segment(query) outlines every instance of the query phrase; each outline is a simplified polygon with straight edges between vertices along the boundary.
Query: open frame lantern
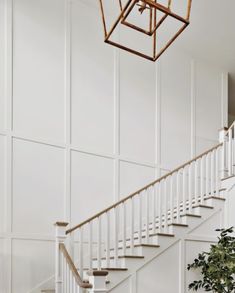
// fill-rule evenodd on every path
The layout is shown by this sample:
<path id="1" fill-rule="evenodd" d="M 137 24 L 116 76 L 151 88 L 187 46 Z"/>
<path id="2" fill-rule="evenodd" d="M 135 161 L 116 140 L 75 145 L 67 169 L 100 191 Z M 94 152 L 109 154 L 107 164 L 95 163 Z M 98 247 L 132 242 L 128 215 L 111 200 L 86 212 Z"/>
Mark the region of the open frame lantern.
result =
<path id="1" fill-rule="evenodd" d="M 107 0 L 110 1 L 118 2 L 118 9 L 117 14 L 118 16 L 108 29 L 107 23 L 107 14 L 104 8 L 104 0 L 99 0 L 104 31 L 104 42 L 144 58 L 155 62 L 165 51 L 178 37 L 185 29 L 189 24 L 192 2 L 192 0 L 185 0 L 185 16 L 182 16 L 178 13 L 174 12 L 173 2 L 178 0 L 168 0 L 164 3 L 160 0 Z M 119 25 L 125 26 L 125 27 L 140 33 L 144 34 L 147 38 L 151 38 L 151 50 L 150 54 L 147 54 L 135 49 L 116 40 L 112 40 L 112 36 Z M 180 25 L 176 32 L 172 33 L 169 39 L 165 42 L 161 48 L 158 48 L 158 32 L 168 18 L 173 18 Z M 139 18 L 144 12 L 147 17 L 147 29 L 140 25 L 132 22 L 129 18 L 129 16 L 135 8 L 139 10 Z M 138 14 L 136 18 L 138 19 Z"/>

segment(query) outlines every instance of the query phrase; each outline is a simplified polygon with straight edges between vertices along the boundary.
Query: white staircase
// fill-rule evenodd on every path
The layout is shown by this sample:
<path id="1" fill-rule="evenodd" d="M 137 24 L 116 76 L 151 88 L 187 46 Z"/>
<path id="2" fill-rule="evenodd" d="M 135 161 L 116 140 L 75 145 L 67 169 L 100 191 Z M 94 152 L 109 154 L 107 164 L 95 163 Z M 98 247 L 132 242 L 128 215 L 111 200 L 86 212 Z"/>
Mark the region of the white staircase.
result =
<path id="1" fill-rule="evenodd" d="M 41 291 L 50 293 L 111 292 L 125 292 L 125 289 L 116 290 L 130 278 L 136 275 L 176 244 L 181 239 L 185 239 L 206 223 L 210 223 L 211 219 L 220 218 L 223 213 L 226 189 L 222 183 L 224 179 L 234 177 L 235 153 L 234 135 L 235 131 L 235 123 L 228 129 L 220 130 L 220 144 L 188 162 L 178 168 L 118 202 L 82 223 L 66 230 L 67 223 L 56 223 L 56 258 L 55 289 Z M 154 291 L 149 293 L 164 292 L 159 287 Z M 132 292 L 137 292 L 134 282 Z"/>

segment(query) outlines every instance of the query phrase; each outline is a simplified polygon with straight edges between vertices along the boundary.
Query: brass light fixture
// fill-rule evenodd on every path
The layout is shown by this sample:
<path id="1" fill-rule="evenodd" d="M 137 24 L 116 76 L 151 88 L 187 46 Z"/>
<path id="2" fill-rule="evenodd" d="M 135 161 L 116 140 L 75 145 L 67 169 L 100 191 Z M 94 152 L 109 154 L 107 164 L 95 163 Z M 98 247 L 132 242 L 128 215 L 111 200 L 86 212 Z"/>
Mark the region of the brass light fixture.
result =
<path id="1" fill-rule="evenodd" d="M 104 42 L 134 54 L 152 61 L 156 61 L 177 38 L 185 29 L 189 24 L 192 0 L 184 0 L 185 9 L 183 9 L 184 13 L 175 12 L 174 7 L 174 2 L 182 4 L 182 0 L 131 0 L 99 0 L 104 31 Z M 151 43 L 150 48 L 150 52 L 147 53 L 142 51 L 141 48 L 136 49 L 129 45 L 125 45 L 117 36 L 115 40 L 111 39 L 120 26 L 123 28 L 137 32 L 142 34 L 149 38 Z M 160 45 L 159 37 L 160 35 L 159 31 L 160 31 L 168 19 L 177 23 L 170 26 L 178 29 L 174 32 L 168 32 L 169 37 Z M 110 26 L 107 23 L 110 16 L 105 7 L 105 1 L 113 2 L 117 4 L 115 17 Z M 143 18 L 145 18 L 145 27 L 143 27 L 143 22 Z M 134 18 L 129 16 L 135 12 Z M 130 40 L 130 32 L 128 32 L 129 36 L 127 39 Z M 164 35 L 164 28 L 162 33 Z"/>

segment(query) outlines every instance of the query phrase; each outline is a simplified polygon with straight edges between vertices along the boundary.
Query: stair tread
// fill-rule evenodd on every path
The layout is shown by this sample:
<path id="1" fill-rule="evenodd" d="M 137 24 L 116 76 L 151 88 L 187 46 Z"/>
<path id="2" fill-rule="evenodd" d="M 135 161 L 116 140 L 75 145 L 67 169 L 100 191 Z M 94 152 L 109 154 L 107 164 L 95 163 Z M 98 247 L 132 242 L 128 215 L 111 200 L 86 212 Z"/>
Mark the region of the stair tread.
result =
<path id="1" fill-rule="evenodd" d="M 120 255 L 117 257 L 121 259 L 124 258 L 131 258 L 136 259 L 134 258 L 139 259 L 143 259 L 144 257 L 145 256 L 133 255 Z M 113 255 L 112 257 L 108 258 L 112 260 L 112 259 L 116 259 L 115 258 Z M 101 260 L 106 260 L 106 257 L 102 257 Z M 93 258 L 93 260 L 97 260 L 97 258 Z"/>
<path id="2" fill-rule="evenodd" d="M 126 271 L 129 269 L 127 268 L 114 268 L 111 267 L 107 268 L 103 268 L 100 270 L 114 271 Z"/>
<path id="3" fill-rule="evenodd" d="M 214 199 L 223 201 L 227 200 L 223 197 L 215 196 L 208 196 L 210 197 L 206 197 L 204 200 Z"/>
<path id="4" fill-rule="evenodd" d="M 168 226 L 175 226 L 178 227 L 176 226 L 181 227 L 186 227 L 190 226 L 187 224 L 175 223 L 170 223 L 172 224 L 168 224 Z"/>
<path id="5" fill-rule="evenodd" d="M 201 218 L 201 215 L 198 215 L 189 213 L 185 213 L 185 214 L 179 216 L 181 217 L 185 217 L 186 216 L 190 217 Z"/>
<path id="6" fill-rule="evenodd" d="M 138 248 L 139 247 L 146 247 L 155 248 L 159 248 L 160 246 L 161 245 L 153 244 L 137 244 L 133 246 Z M 127 245 L 126 248 L 127 249 L 131 248 L 131 246 L 129 245 Z M 119 247 L 118 250 L 123 250 L 123 248 L 121 247 Z M 113 251 L 114 249 L 115 248 L 110 248 L 110 251 Z"/>
<path id="7" fill-rule="evenodd" d="M 212 206 L 210 206 L 202 204 L 198 204 L 198 205 L 192 207 L 194 208 L 196 208 L 200 207 L 201 208 L 214 209 L 214 207 Z"/>

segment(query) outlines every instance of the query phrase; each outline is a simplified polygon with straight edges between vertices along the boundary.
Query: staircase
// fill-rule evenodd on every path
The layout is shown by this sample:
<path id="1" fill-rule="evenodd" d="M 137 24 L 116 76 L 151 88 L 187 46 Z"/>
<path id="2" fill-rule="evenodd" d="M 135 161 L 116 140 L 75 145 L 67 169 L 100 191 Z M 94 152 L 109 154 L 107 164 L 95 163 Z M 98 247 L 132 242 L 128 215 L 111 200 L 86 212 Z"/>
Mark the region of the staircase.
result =
<path id="1" fill-rule="evenodd" d="M 127 292 L 124 288 L 116 291 L 127 280 L 148 266 L 154 260 L 163 255 L 181 239 L 186 237 L 201 226 L 223 212 L 226 190 L 223 186 L 223 181 L 227 178 L 232 178 L 235 173 L 235 146 L 234 142 L 235 132 L 235 122 L 231 127 L 220 131 L 220 143 L 214 147 L 174 170 L 137 191 L 76 226 L 67 229 L 68 223 L 56 222 L 56 256 L 55 289 L 40 291 L 50 293 L 121 292 Z M 149 293 L 164 292 L 159 288 L 155 290 Z M 137 292 L 133 283 L 132 292 Z"/>

